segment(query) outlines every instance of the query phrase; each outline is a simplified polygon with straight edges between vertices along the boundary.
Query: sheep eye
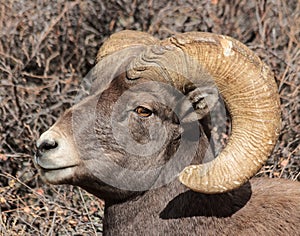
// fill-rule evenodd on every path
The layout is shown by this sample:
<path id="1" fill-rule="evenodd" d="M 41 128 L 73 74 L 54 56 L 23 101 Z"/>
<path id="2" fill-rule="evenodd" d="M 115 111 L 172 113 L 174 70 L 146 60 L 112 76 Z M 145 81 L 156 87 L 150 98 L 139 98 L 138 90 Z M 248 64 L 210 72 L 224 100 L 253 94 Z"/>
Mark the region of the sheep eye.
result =
<path id="1" fill-rule="evenodd" d="M 134 112 L 138 114 L 139 116 L 144 117 L 148 117 L 152 115 L 152 111 L 149 109 L 142 106 L 138 106 L 138 107 L 134 109 Z"/>

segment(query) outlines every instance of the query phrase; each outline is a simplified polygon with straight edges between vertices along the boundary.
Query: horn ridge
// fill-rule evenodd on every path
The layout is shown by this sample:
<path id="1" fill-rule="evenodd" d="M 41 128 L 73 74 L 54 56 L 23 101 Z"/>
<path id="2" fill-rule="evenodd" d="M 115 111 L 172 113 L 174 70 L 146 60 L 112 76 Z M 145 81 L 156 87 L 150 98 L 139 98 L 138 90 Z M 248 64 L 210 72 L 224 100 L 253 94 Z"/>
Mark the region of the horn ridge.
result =
<path id="1" fill-rule="evenodd" d="M 186 186 L 195 191 L 211 194 L 229 191 L 242 185 L 260 169 L 267 159 L 273 149 L 278 137 L 280 128 L 280 109 L 279 96 L 273 75 L 269 69 L 253 52 L 240 42 L 229 37 L 207 33 L 193 32 L 181 34 L 165 40 L 163 44 L 169 44 L 179 48 L 199 62 L 202 67 L 211 74 L 227 106 L 232 119 L 232 132 L 228 143 L 224 150 L 211 162 L 200 165 L 192 165 L 185 168 L 179 175 L 179 180 Z"/>

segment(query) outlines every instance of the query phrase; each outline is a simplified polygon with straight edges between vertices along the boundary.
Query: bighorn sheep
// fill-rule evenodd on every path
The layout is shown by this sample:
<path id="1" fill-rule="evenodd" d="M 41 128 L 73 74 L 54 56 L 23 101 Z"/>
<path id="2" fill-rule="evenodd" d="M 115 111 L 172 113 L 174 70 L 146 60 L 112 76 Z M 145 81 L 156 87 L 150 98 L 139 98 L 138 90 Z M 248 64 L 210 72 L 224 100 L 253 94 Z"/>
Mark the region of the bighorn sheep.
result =
<path id="1" fill-rule="evenodd" d="M 274 79 L 270 70 L 254 53 L 241 43 L 229 37 L 207 33 L 194 32 L 179 34 L 161 41 L 145 33 L 133 31 L 122 31 L 111 36 L 100 49 L 97 58 L 97 62 L 92 75 L 94 79 L 88 96 L 68 110 L 49 130 L 42 134 L 37 143 L 38 150 L 34 161 L 43 179 L 52 184 L 70 184 L 79 186 L 105 200 L 104 235 L 281 235 L 297 235 L 300 231 L 300 183 L 284 180 L 273 180 L 265 178 L 254 178 L 248 181 L 260 169 L 275 145 L 280 129 L 280 116 L 279 97 Z M 218 100 L 216 90 L 223 97 L 232 120 L 232 131 L 228 144 L 215 159 L 209 162 L 205 161 L 206 157 L 212 155 L 207 136 L 207 125 L 204 119 Z"/>

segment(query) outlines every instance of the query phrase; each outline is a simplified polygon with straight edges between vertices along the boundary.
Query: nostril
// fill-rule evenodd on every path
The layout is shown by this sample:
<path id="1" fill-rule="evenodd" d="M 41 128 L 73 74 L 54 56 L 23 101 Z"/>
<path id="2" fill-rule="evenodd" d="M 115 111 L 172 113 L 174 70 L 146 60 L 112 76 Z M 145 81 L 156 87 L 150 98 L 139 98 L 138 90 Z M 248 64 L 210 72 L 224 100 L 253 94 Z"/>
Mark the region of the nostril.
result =
<path id="1" fill-rule="evenodd" d="M 45 140 L 38 146 L 38 150 L 43 153 L 56 148 L 58 147 L 58 143 L 54 140 Z"/>

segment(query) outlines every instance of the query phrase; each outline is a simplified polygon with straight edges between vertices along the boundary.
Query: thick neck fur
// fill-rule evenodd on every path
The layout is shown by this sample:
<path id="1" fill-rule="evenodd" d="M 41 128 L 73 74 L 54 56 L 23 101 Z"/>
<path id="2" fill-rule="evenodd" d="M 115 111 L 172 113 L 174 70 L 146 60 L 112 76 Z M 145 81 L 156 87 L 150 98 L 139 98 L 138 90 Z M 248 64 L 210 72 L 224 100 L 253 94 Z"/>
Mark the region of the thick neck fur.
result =
<path id="1" fill-rule="evenodd" d="M 163 187 L 145 192 L 144 194 L 122 203 L 106 206 L 104 220 L 104 235 L 230 235 L 235 235 L 239 234 L 248 235 L 271 235 L 290 232 L 295 232 L 300 229 L 299 223 L 300 217 L 300 207 L 298 203 L 300 196 L 300 192 L 299 183 L 295 183 L 290 181 L 280 180 L 276 181 L 263 178 L 259 178 L 250 181 L 239 189 L 227 193 L 214 195 L 209 195 L 193 192 L 181 184 L 177 180 Z"/>

